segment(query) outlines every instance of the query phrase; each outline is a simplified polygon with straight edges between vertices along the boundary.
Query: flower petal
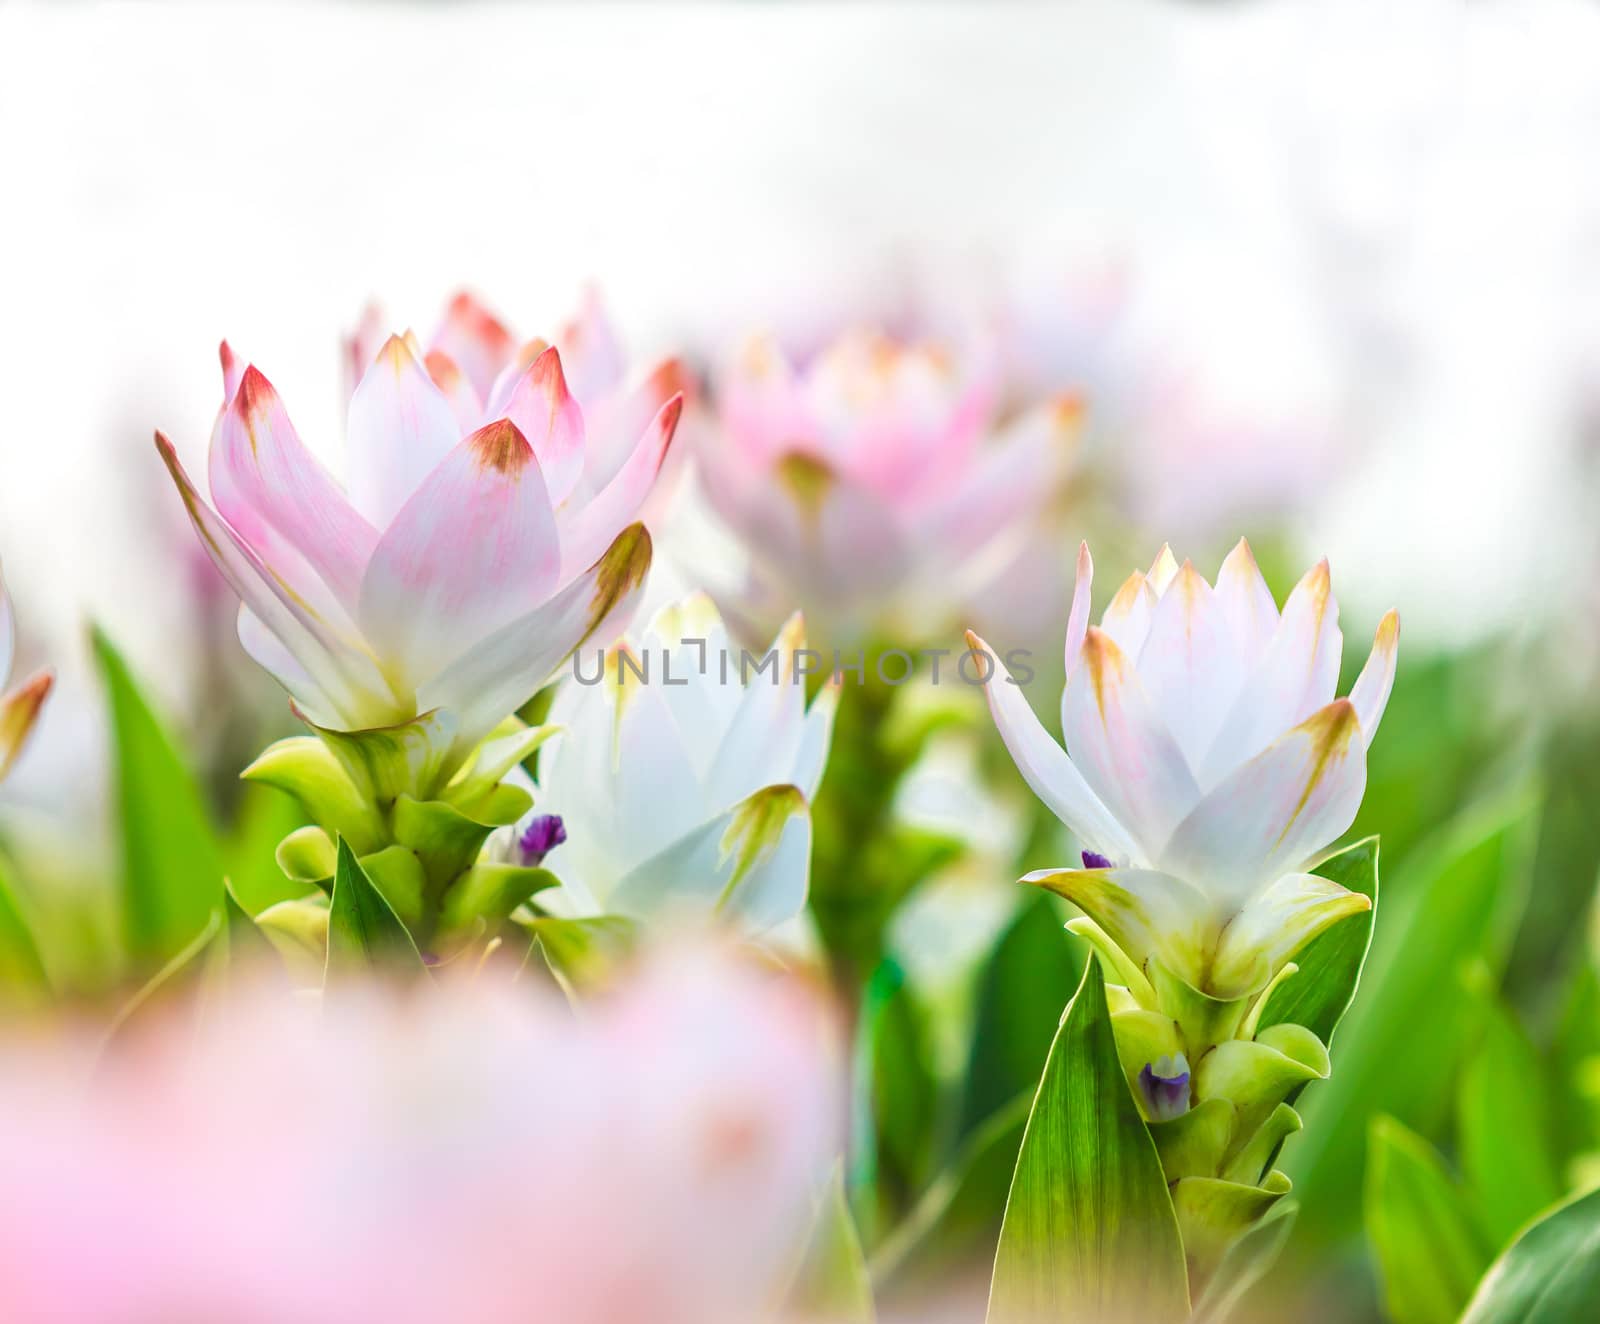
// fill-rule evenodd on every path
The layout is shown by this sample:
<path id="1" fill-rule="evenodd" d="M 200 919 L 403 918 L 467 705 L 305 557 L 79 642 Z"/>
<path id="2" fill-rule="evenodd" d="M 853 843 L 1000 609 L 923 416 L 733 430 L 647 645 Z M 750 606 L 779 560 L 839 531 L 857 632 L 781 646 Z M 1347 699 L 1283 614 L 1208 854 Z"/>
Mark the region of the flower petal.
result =
<path id="1" fill-rule="evenodd" d="M 1322 877 L 1307 873 L 1289 873 L 1278 879 L 1260 895 L 1248 902 L 1226 925 L 1216 951 L 1212 975 L 1213 994 L 1226 998 L 1233 991 L 1257 982 L 1263 964 L 1269 978 L 1315 936 L 1342 918 L 1371 909 L 1369 898 Z"/>
<path id="2" fill-rule="evenodd" d="M 1215 926 L 1215 911 L 1205 894 L 1180 878 L 1150 869 L 1041 870 L 1025 875 L 1021 881 L 1047 889 L 1071 901 L 1111 937 L 1118 947 L 1141 969 L 1152 955 L 1181 976 L 1209 946 L 1209 937 Z"/>
<path id="3" fill-rule="evenodd" d="M 1399 615 L 1392 608 L 1380 622 L 1372 651 L 1349 696 L 1360 721 L 1364 746 L 1369 749 L 1393 688 L 1398 663 Z"/>
<path id="4" fill-rule="evenodd" d="M 1175 825 L 1197 804 L 1201 794 L 1178 745 L 1147 696 L 1137 671 L 1109 635 L 1092 627 L 1086 633 L 1082 664 L 1068 683 L 1063 696 L 1063 728 L 1068 751 L 1092 788 L 1141 845 L 1143 858 L 1153 860 Z"/>
<path id="5" fill-rule="evenodd" d="M 596 559 L 623 526 L 633 519 L 649 493 L 673 440 L 682 410 L 682 396 L 676 396 L 660 409 L 615 477 L 589 501 L 574 511 L 569 503 L 558 515 L 562 556 L 561 581 L 565 582 Z"/>
<path id="6" fill-rule="evenodd" d="M 1143 864 L 1148 862 L 1132 835 L 1091 788 L 1062 747 L 1051 737 L 995 652 L 979 636 L 969 631 L 966 637 L 970 649 L 990 656 L 994 669 L 984 689 L 994 722 L 1025 781 L 1047 808 L 1071 830 L 1081 845 L 1111 858 Z"/>
<path id="7" fill-rule="evenodd" d="M 1137 664 L 1139 677 L 1151 702 L 1175 738 L 1190 768 L 1199 767 L 1245 678 L 1235 643 L 1210 586 L 1187 560 L 1156 606 Z"/>
<path id="8" fill-rule="evenodd" d="M 1349 700 L 1341 699 L 1325 707 L 1213 788 L 1176 829 L 1160 857 L 1160 867 L 1202 885 L 1226 907 L 1237 908 L 1273 880 L 1296 869 L 1343 833 L 1355 818 L 1365 786 L 1365 755 L 1357 712 Z"/>
<path id="9" fill-rule="evenodd" d="M 1122 584 L 1102 614 L 1100 629 L 1112 639 L 1126 656 L 1137 657 L 1143 645 L 1158 598 L 1142 572 L 1135 571 Z"/>
<path id="10" fill-rule="evenodd" d="M 1279 615 L 1275 600 L 1261 573 L 1246 539 L 1241 538 L 1222 563 L 1216 579 L 1215 591 L 1216 599 L 1235 641 L 1239 653 L 1247 665 L 1254 666 L 1278 627 Z"/>
<path id="11" fill-rule="evenodd" d="M 1203 785 L 1210 786 L 1267 747 L 1273 740 L 1329 703 L 1336 693 L 1342 644 L 1338 623 L 1338 604 L 1331 592 L 1327 561 L 1321 561 L 1305 575 L 1287 600 L 1277 627 L 1258 664 L 1245 683 L 1198 770 Z"/>
<path id="12" fill-rule="evenodd" d="M 820 688 L 806 713 L 799 750 L 794 761 L 791 780 L 810 801 L 815 797 L 826 767 L 835 716 L 841 698 L 842 680 L 832 676 Z"/>
<path id="13" fill-rule="evenodd" d="M 1093 574 L 1093 563 L 1088 544 L 1086 540 L 1080 542 L 1077 556 L 1075 584 L 1065 637 L 1065 676 L 1069 680 L 1081 659 L 1082 648 L 1088 625 Z"/>
<path id="14" fill-rule="evenodd" d="M 220 415 L 210 448 L 209 471 L 212 493 L 219 513 L 245 540 L 262 551 L 283 574 L 290 570 L 271 556 L 274 534 L 296 551 L 346 609 L 354 603 L 362 574 L 378 538 L 375 530 L 350 503 L 331 476 L 300 440 L 273 386 L 253 365 L 241 375 L 238 390 Z M 312 595 L 297 579 L 296 590 Z"/>
<path id="15" fill-rule="evenodd" d="M 573 391 L 581 402 L 593 402 L 613 392 L 622 385 L 626 362 L 619 338 L 597 290 L 591 287 L 584 291 L 577 314 L 560 328 L 556 337 L 556 343 L 567 366 Z"/>
<path id="16" fill-rule="evenodd" d="M 452 299 L 429 347 L 443 351 L 465 373 L 479 399 L 486 399 L 496 377 L 516 351 L 516 342 L 507 328 L 471 294 L 463 290 Z"/>
<path id="17" fill-rule="evenodd" d="M 501 626 L 532 611 L 549 597 L 559 579 L 560 555 L 553 512 L 533 450 L 513 423 L 498 419 L 461 442 L 406 502 L 377 546 L 361 590 L 359 617 L 364 634 L 404 688 L 415 688 Z"/>
<path id="18" fill-rule="evenodd" d="M 37 674 L 24 684 L 0 699 L 0 780 L 4 779 L 20 754 L 37 720 L 41 708 L 53 685 L 53 674 L 47 670 Z"/>
<path id="19" fill-rule="evenodd" d="M 1146 575 L 1146 580 L 1158 598 L 1165 594 L 1169 586 L 1178 573 L 1180 566 L 1169 545 L 1164 543 Z"/>
<path id="20" fill-rule="evenodd" d="M 309 670 L 247 604 L 241 602 L 236 623 L 238 638 L 246 654 L 273 677 L 291 697 L 297 706 L 319 726 L 330 727 L 339 725 L 339 716 L 327 709 L 327 699 Z"/>
<path id="21" fill-rule="evenodd" d="M 461 718 L 461 741 L 470 749 L 549 680 L 573 651 L 592 638 L 609 643 L 635 610 L 651 560 L 651 541 L 643 525 L 634 525 L 622 531 L 598 561 L 549 600 L 462 653 L 440 673 L 420 686 L 416 699 L 423 710 L 443 706 Z"/>
<path id="22" fill-rule="evenodd" d="M 762 787 L 775 784 L 793 767 L 800 751 L 805 717 L 804 677 L 799 674 L 798 652 L 805 645 L 804 620 L 797 612 L 782 627 L 765 656 L 773 659 L 772 665 L 743 677 L 743 696 L 716 755 L 707 780 L 707 793 L 713 808 L 720 810 L 731 806 Z"/>
<path id="23" fill-rule="evenodd" d="M 323 697 L 316 708 L 354 726 L 379 725 L 396 718 L 395 699 L 372 659 L 356 643 L 341 635 L 303 596 L 297 593 L 200 498 L 168 439 L 158 432 L 155 440 L 203 546 L 231 588 L 298 662 Z"/>
<path id="24" fill-rule="evenodd" d="M 558 507 L 574 489 L 583 473 L 585 456 L 585 422 L 580 406 L 568 391 L 558 350 L 551 348 L 542 352 L 518 379 L 499 415 L 514 422 L 532 447 L 547 486 L 552 506 Z"/>
<path id="25" fill-rule="evenodd" d="M 430 379 L 445 398 L 454 416 L 458 437 L 464 436 L 475 430 L 485 419 L 483 406 L 469 380 L 449 356 L 440 349 L 428 350 L 422 360 Z"/>
<path id="26" fill-rule="evenodd" d="M 352 500 L 378 529 L 386 529 L 415 491 L 463 437 L 455 411 L 404 337 L 390 336 L 351 397 L 348 414 L 348 470 Z"/>

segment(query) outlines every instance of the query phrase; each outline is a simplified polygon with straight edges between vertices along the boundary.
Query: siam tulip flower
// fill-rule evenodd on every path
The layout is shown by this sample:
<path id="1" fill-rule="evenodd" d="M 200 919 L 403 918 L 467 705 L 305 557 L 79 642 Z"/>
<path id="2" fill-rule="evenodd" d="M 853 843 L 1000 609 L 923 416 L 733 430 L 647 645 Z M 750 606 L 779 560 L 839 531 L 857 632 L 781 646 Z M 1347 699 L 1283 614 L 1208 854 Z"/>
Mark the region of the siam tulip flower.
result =
<path id="1" fill-rule="evenodd" d="M 1028 876 L 1078 904 L 1139 967 L 1153 960 L 1200 991 L 1226 999 L 1261 990 L 1302 943 L 1334 921 L 1368 905 L 1367 899 L 1306 872 L 1306 866 L 1352 824 L 1365 788 L 1365 757 L 1392 688 L 1397 659 L 1398 616 L 1384 617 L 1367 663 L 1348 698 L 1336 698 L 1342 639 L 1326 561 L 1309 570 L 1279 611 L 1243 539 L 1224 562 L 1214 586 L 1164 548 L 1149 572 L 1125 580 L 1096 627 L 1088 625 L 1092 562 L 1084 544 L 1066 635 L 1067 682 L 1061 708 L 1066 751 L 1047 734 L 1023 694 L 998 662 L 985 689 L 996 724 L 1030 787 L 1080 839 L 1085 867 Z M 973 649 L 991 652 L 977 635 L 968 635 Z"/>
<path id="2" fill-rule="evenodd" d="M 803 369 L 793 366 L 770 339 L 752 339 L 719 380 L 716 423 L 698 452 L 702 481 L 712 506 L 748 547 L 754 564 L 755 591 L 798 602 L 833 633 L 856 633 L 929 603 L 947 613 L 954 596 L 974 588 L 1024 522 L 1050 499 L 1066 471 L 1082 410 L 1077 398 L 1068 396 L 998 427 L 996 374 L 986 349 L 958 356 L 930 343 L 905 343 L 880 333 L 843 334 Z"/>
<path id="3" fill-rule="evenodd" d="M 270 382 L 222 348 L 226 396 L 212 438 L 209 467 L 214 509 L 201 499 L 164 436 L 157 441 L 203 543 L 241 600 L 240 637 L 247 651 L 279 680 L 312 725 L 341 733 L 419 723 L 416 778 L 423 792 L 435 789 L 488 733 L 539 688 L 580 641 L 626 620 L 650 560 L 649 537 L 633 519 L 649 491 L 675 430 L 681 402 L 671 399 L 649 420 L 620 469 L 599 482 L 590 463 L 583 413 L 567 388 L 559 352 L 551 349 L 500 375 L 486 403 L 466 414 L 464 386 L 437 357 L 430 368 L 412 341 L 391 336 L 350 400 L 348 486 L 342 489 L 300 440 Z"/>
<path id="4" fill-rule="evenodd" d="M 576 659 L 576 675 L 558 694 L 550 718 L 560 731 L 541 752 L 539 815 L 521 824 L 515 849 L 532 849 L 563 884 L 559 891 L 538 893 L 536 904 L 576 916 L 606 913 L 648 918 L 674 909 L 713 913 L 759 932 L 799 915 L 806 898 L 811 847 L 810 807 L 828 752 L 839 686 L 830 680 L 807 708 L 804 676 L 821 654 L 807 652 L 800 616 L 786 624 L 764 656 L 731 650 L 724 625 L 708 598 L 697 594 L 658 613 L 637 644 L 624 640 L 602 657 Z"/>
<path id="5" fill-rule="evenodd" d="M 772 1318 L 808 1232 L 814 1192 L 833 1156 L 837 1062 L 823 1012 L 806 986 L 707 948 L 661 954 L 573 1018 L 564 1002 L 537 989 L 443 976 L 423 996 L 373 984 L 351 986 L 319 1007 L 284 996 L 275 984 L 235 989 L 213 1018 L 174 1017 L 122 1038 L 98 1068 L 57 1038 L 0 1043 L 0 1170 L 8 1195 L 0 1224 L 7 1318 L 90 1324 L 183 1319 L 320 1324 L 359 1319 L 510 1324 L 537 1317 L 572 1324 L 742 1324 Z"/>
<path id="6" fill-rule="evenodd" d="M 53 675 L 48 670 L 39 672 L 17 689 L 6 691 L 14 664 L 15 644 L 15 624 L 10 597 L 0 577 L 0 780 L 4 779 L 20 754 L 36 723 L 42 706 L 52 687 Z"/>

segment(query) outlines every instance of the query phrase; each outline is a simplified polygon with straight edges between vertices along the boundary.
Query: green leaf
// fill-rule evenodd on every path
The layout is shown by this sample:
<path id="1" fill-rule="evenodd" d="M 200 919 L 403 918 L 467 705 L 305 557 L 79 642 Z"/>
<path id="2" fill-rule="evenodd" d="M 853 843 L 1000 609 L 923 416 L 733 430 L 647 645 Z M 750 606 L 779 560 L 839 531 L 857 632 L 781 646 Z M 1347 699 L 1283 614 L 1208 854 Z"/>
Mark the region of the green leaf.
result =
<path id="1" fill-rule="evenodd" d="M 988 1317 L 990 1324 L 1049 1320 L 1184 1319 L 1189 1311 L 1186 1265 L 1177 1222 L 1155 1147 L 1130 1092 L 1117 1055 L 1099 961 L 1089 960 L 1082 982 L 1056 1034 L 1026 1128 L 1006 1210 L 994 1270 Z"/>
<path id="2" fill-rule="evenodd" d="M 372 883 L 347 843 L 342 838 L 338 844 L 338 857 L 328 923 L 327 982 L 332 983 L 345 975 L 359 975 L 383 969 L 403 969 L 419 973 L 425 969 L 412 937 L 378 889 Z"/>
<path id="3" fill-rule="evenodd" d="M 1568 1324 L 1573 1321 L 1593 1319 L 1600 1296 L 1600 1189 L 1570 1201 L 1533 1224 L 1502 1254 L 1479 1285 L 1460 1324 Z"/>
<path id="4" fill-rule="evenodd" d="M 1426 1134 L 1442 1127 L 1451 1113 L 1456 1066 L 1473 1033 L 1480 1010 L 1459 992 L 1462 970 L 1477 961 L 1494 970 L 1502 961 L 1520 908 L 1531 841 L 1532 799 L 1521 795 L 1475 811 L 1453 826 L 1431 850 L 1415 855 L 1405 870 L 1386 885 L 1385 920 L 1376 932 L 1363 975 L 1361 996 L 1341 1025 L 1332 1078 L 1309 1089 L 1297 1104 L 1305 1128 L 1285 1150 L 1280 1164 L 1294 1181 L 1300 1208 L 1291 1249 L 1319 1247 L 1356 1235 L 1361 1220 L 1361 1177 L 1368 1119 L 1381 1111 Z"/>
<path id="5" fill-rule="evenodd" d="M 1373 904 L 1369 911 L 1346 917 L 1316 937 L 1294 959 L 1299 971 L 1278 985 L 1268 999 L 1259 1022 L 1261 1028 L 1282 1023 L 1298 1024 L 1311 1030 L 1326 1046 L 1354 999 L 1371 942 L 1378 903 L 1378 837 L 1369 837 L 1323 860 L 1312 872 L 1368 897 Z"/>
<path id="6" fill-rule="evenodd" d="M 874 1278 L 885 1291 L 919 1293 L 983 1262 L 991 1264 L 1033 1097 L 1032 1088 L 995 1113 L 966 1138 L 951 1163 L 931 1185 L 873 1258 Z"/>
<path id="7" fill-rule="evenodd" d="M 287 878 L 277 862 L 278 842 L 303 827 L 307 818 L 294 797 L 264 783 L 246 782 L 231 830 L 224 841 L 224 859 L 230 886 L 236 901 L 252 916 L 280 901 L 308 896 L 316 887 Z M 331 876 L 331 865 L 324 877 Z"/>
<path id="8" fill-rule="evenodd" d="M 1083 947 L 1064 932 L 1059 906 L 1050 896 L 1030 890 L 1013 919 L 997 940 L 981 974 L 958 1131 L 963 1136 L 1022 1094 L 1031 1095 L 1037 1084 L 1062 1014 L 1082 975 Z"/>
<path id="9" fill-rule="evenodd" d="M 221 853 L 195 781 L 176 746 L 143 697 L 122 657 L 98 628 L 93 633 L 93 649 L 109 696 L 113 734 L 117 807 L 122 837 L 124 922 L 128 945 L 136 960 L 148 965 L 166 962 L 189 945 L 222 906 L 224 868 Z"/>
<path id="10" fill-rule="evenodd" d="M 1205 1288 L 1195 1310 L 1192 1324 L 1222 1324 L 1238 1307 L 1246 1296 L 1262 1279 L 1272 1267 L 1289 1236 L 1299 1207 L 1294 1202 L 1285 1200 L 1279 1203 L 1229 1247 Z"/>
<path id="11" fill-rule="evenodd" d="M 546 916 L 530 917 L 522 910 L 513 919 L 531 936 L 530 957 L 539 956 L 570 997 L 580 997 L 607 984 L 618 967 L 632 952 L 638 939 L 638 924 L 619 915 L 574 919 Z"/>
<path id="12" fill-rule="evenodd" d="M 857 1149 L 852 1178 L 870 1170 L 871 1183 L 853 1182 L 858 1212 L 867 1238 L 874 1244 L 880 1239 L 879 1216 L 892 1219 L 919 1193 L 931 1175 L 939 1088 L 932 1061 L 927 1014 L 898 963 L 886 957 L 869 983 L 862 1007 L 858 1059 L 864 1064 L 857 1083 L 870 1092 L 868 1099 L 857 1101 Z M 877 1199 L 865 1202 L 863 1194 L 869 1187 Z M 859 1133 L 862 1124 L 871 1127 L 869 1136 Z"/>
<path id="13" fill-rule="evenodd" d="M 1429 1144 L 1389 1116 L 1377 1116 L 1370 1131 L 1365 1197 L 1367 1233 L 1380 1269 L 1387 1312 L 1397 1324 L 1448 1324 L 1456 1319 L 1489 1259 L 1489 1250 L 1471 1215 L 1470 1204 Z"/>
<path id="14" fill-rule="evenodd" d="M 144 1023 L 146 1017 L 167 1004 L 169 998 L 192 990 L 204 972 L 206 964 L 220 952 L 225 959 L 227 948 L 226 918 L 220 906 L 211 913 L 201 931 L 182 949 L 171 957 L 119 1010 L 110 1024 L 102 1051 L 109 1050 Z"/>
<path id="15" fill-rule="evenodd" d="M 9 878 L 9 861 L 0 854 L 0 991 L 7 1000 L 29 1005 L 48 1000 L 50 993 L 50 984 L 31 929 L 25 918 Z"/>
<path id="16" fill-rule="evenodd" d="M 1461 1164 L 1493 1246 L 1503 1246 L 1529 1219 L 1553 1203 L 1563 1194 L 1549 1143 L 1550 1128 L 1542 1066 L 1534 1046 L 1498 1000 L 1487 995 L 1483 1038 L 1467 1062 L 1458 1091 L 1458 1130 Z"/>
<path id="17" fill-rule="evenodd" d="M 789 1304 L 796 1317 L 827 1321 L 831 1324 L 872 1324 L 875 1318 L 873 1293 L 859 1236 L 845 1196 L 842 1167 L 837 1165 L 817 1207 L 805 1258 Z"/>

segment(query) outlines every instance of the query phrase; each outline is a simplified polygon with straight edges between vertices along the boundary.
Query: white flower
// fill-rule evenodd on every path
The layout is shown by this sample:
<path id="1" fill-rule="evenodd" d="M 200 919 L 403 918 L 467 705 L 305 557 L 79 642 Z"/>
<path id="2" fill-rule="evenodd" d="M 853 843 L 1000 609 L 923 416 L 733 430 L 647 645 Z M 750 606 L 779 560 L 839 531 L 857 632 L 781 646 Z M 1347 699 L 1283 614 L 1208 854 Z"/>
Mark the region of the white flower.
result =
<path id="1" fill-rule="evenodd" d="M 0 578 L 0 780 L 8 773 L 36 724 L 40 711 L 53 683 L 53 674 L 48 671 L 39 672 L 15 690 L 6 691 L 13 667 L 15 647 L 15 625 L 9 595 Z"/>
<path id="2" fill-rule="evenodd" d="M 1066 752 L 1048 734 L 998 661 L 986 692 L 999 730 L 1030 787 L 1079 838 L 1088 868 L 1028 875 L 1078 904 L 1137 965 L 1158 958 L 1167 971 L 1218 997 L 1238 997 L 1261 988 L 1302 943 L 1338 918 L 1369 906 L 1366 898 L 1304 871 L 1308 864 L 1352 824 L 1365 790 L 1365 756 L 1392 688 L 1397 658 L 1398 616 L 1384 616 L 1369 660 L 1348 697 L 1335 698 L 1343 639 L 1325 560 L 1306 573 L 1279 612 L 1244 540 L 1224 561 L 1214 587 L 1164 547 L 1148 574 L 1135 573 L 1123 584 L 1095 628 L 1088 625 L 1092 561 L 1083 545 L 1066 638 L 1067 682 L 1061 706 Z M 994 653 L 970 633 L 972 647 Z"/>
<path id="3" fill-rule="evenodd" d="M 829 681 L 807 709 L 805 674 L 821 656 L 804 654 L 804 625 L 797 614 L 782 628 L 768 653 L 757 656 L 734 648 L 710 599 L 698 593 L 659 612 L 637 644 L 624 641 L 604 654 L 581 652 L 549 715 L 560 731 L 540 753 L 538 816 L 560 816 L 565 840 L 549 849 L 547 866 L 563 880 L 560 893 L 540 893 L 539 904 L 564 914 L 612 913 L 645 918 L 670 910 L 710 911 L 757 932 L 771 928 L 801 912 L 807 892 L 811 838 L 809 808 L 826 760 L 839 687 Z"/>

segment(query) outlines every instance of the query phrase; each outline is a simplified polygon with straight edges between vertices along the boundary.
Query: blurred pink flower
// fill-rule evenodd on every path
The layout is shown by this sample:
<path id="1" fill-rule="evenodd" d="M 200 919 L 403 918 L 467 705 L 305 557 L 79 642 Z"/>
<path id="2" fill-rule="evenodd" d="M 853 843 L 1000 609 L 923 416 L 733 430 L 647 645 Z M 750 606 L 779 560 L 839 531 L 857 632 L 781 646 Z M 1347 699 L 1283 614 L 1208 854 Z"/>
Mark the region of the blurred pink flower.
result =
<path id="1" fill-rule="evenodd" d="M 561 1320 L 563 1324 L 743 1324 L 771 1316 L 805 1237 L 815 1191 L 834 1155 L 833 1054 L 819 1005 L 799 982 L 698 948 L 656 960 L 575 1020 L 567 1006 L 526 987 L 445 982 L 404 1001 L 379 986 L 349 991 L 320 1008 L 257 988 L 199 1027 L 171 1022 L 126 1044 L 87 1081 L 61 1043 L 14 1043 L 1 1051 L 0 1170 L 7 1194 L 0 1235 L 7 1318 L 78 1324 L 168 1324 L 179 1319 L 276 1322 Z"/>
<path id="2" fill-rule="evenodd" d="M 568 389 L 560 353 L 551 348 L 501 369 L 485 392 L 440 349 L 424 355 L 411 337 L 390 336 L 349 401 L 348 483 L 343 489 L 300 441 L 272 384 L 222 346 L 225 395 L 209 448 L 209 477 L 215 510 L 200 498 L 164 436 L 156 439 L 203 544 L 243 603 L 238 627 L 245 649 L 286 688 L 313 723 L 344 730 L 391 726 L 431 712 L 452 764 L 533 693 L 581 641 L 630 615 L 650 558 L 650 539 L 636 519 L 677 428 L 681 399 L 669 399 L 646 421 L 619 463 L 590 444 L 584 414 Z"/>
<path id="3" fill-rule="evenodd" d="M 0 577 L 0 780 L 9 772 L 36 724 L 42 706 L 52 687 L 54 674 L 47 670 L 38 672 L 19 688 L 7 691 L 15 656 L 15 623 L 9 593 Z"/>
<path id="4" fill-rule="evenodd" d="M 757 588 L 786 604 L 799 605 L 828 632 L 851 632 L 882 624 L 885 614 L 933 605 L 948 614 L 1057 489 L 1068 467 L 1081 414 L 1079 397 L 1065 396 L 1000 427 L 996 408 L 997 372 L 986 346 L 956 355 L 928 342 L 908 343 L 875 332 L 843 334 L 806 367 L 796 368 L 770 338 L 751 339 L 718 380 L 716 423 L 697 450 L 708 499 L 751 551 Z"/>

